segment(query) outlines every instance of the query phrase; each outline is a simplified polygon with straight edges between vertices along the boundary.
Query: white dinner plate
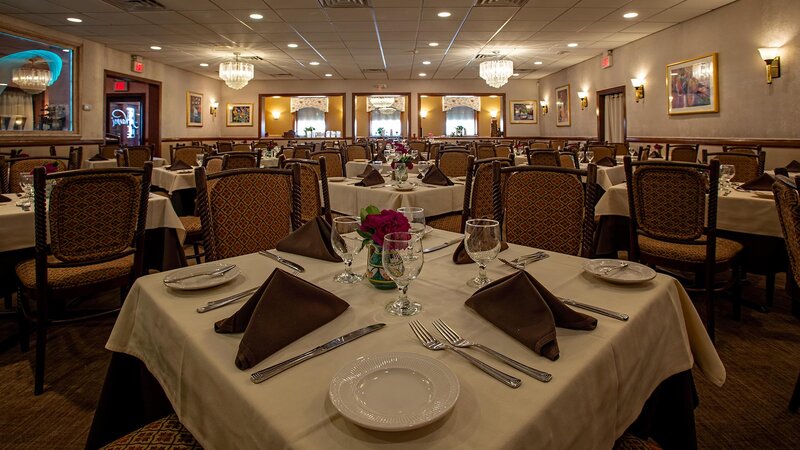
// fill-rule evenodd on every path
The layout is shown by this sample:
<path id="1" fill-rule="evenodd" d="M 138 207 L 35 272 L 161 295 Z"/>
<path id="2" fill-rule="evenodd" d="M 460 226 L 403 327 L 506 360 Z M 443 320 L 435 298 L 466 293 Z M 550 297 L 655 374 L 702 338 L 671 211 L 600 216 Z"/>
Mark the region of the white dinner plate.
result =
<path id="1" fill-rule="evenodd" d="M 329 177 L 326 179 L 330 182 L 341 182 L 346 180 L 346 177 Z"/>
<path id="2" fill-rule="evenodd" d="M 365 428 L 382 431 L 403 431 L 419 428 L 439 419 L 452 409 L 459 395 L 460 387 L 458 378 L 447 366 L 435 359 L 418 354 L 391 352 L 360 357 L 338 371 L 331 381 L 329 395 L 333 404 L 345 418 Z"/>
<path id="3" fill-rule="evenodd" d="M 395 185 L 393 187 L 396 191 L 405 192 L 414 190 L 417 186 L 413 184 L 407 184 L 403 186 Z"/>
<path id="4" fill-rule="evenodd" d="M 615 259 L 594 259 L 586 262 L 583 267 L 585 271 L 590 273 L 602 279 L 613 283 L 622 284 L 633 284 L 645 282 L 655 278 L 656 272 L 652 269 L 644 265 L 632 262 Z M 624 263 L 628 263 L 627 267 L 615 270 L 609 270 L 618 267 Z"/>
<path id="5" fill-rule="evenodd" d="M 211 272 L 229 265 L 228 263 L 216 262 L 212 262 L 189 267 L 172 272 L 164 278 L 164 284 L 170 288 L 178 290 L 196 290 L 209 288 L 223 284 L 233 280 L 240 274 L 240 270 L 237 266 L 219 276 L 209 276 L 201 275 L 180 281 L 170 282 L 168 280 L 178 279 L 199 273 Z"/>

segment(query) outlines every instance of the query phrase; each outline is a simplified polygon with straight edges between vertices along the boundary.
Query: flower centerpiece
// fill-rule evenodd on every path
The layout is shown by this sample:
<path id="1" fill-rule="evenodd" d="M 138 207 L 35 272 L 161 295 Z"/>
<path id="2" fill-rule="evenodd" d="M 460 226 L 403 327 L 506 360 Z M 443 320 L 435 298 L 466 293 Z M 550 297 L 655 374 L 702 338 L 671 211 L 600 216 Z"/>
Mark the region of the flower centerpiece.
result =
<path id="1" fill-rule="evenodd" d="M 392 280 L 384 271 L 382 263 L 382 249 L 384 236 L 390 233 L 399 232 L 408 232 L 411 228 L 409 221 L 403 214 L 393 210 L 381 210 L 371 205 L 360 210 L 361 224 L 357 233 L 363 238 L 363 244 L 368 247 L 367 271 L 366 276 L 372 285 L 379 289 L 387 290 L 396 288 L 396 284 Z"/>
<path id="2" fill-rule="evenodd" d="M 655 154 L 653 154 L 651 153 L 650 157 L 661 158 L 662 156 L 661 150 L 663 147 L 662 145 L 657 143 L 657 144 L 654 145 Z"/>
<path id="3" fill-rule="evenodd" d="M 408 149 L 401 142 L 394 145 L 395 156 L 391 163 L 391 168 L 393 169 L 396 181 L 399 183 L 405 182 L 408 178 L 408 170 L 413 169 L 413 158 L 410 154 Z"/>

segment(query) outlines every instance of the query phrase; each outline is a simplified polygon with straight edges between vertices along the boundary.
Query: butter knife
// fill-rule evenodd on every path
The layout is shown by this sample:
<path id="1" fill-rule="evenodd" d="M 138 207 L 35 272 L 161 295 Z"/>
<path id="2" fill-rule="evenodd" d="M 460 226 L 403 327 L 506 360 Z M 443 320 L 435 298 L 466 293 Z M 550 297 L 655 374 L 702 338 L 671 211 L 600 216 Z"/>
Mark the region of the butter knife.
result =
<path id="1" fill-rule="evenodd" d="M 386 326 L 386 323 L 377 323 L 372 325 L 359 329 L 334 339 L 309 351 L 277 364 L 258 371 L 251 374 L 250 378 L 253 383 L 260 383 L 286 370 L 307 360 L 325 353 L 365 335 L 378 330 Z"/>
<path id="2" fill-rule="evenodd" d="M 205 305 L 196 309 L 198 313 L 203 313 L 228 305 L 255 293 L 259 288 L 252 288 L 252 289 L 242 292 L 214 301 L 210 301 Z"/>
<path id="3" fill-rule="evenodd" d="M 429 253 L 445 248 L 449 246 L 457 243 L 463 240 L 463 236 L 458 238 L 454 239 L 438 245 L 429 248 L 425 248 L 423 249 L 423 253 Z"/>
<path id="4" fill-rule="evenodd" d="M 284 258 L 280 256 L 273 254 L 267 251 L 259 251 L 260 255 L 268 257 L 279 262 L 280 263 L 285 265 L 301 273 L 306 270 L 300 265 Z"/>
<path id="5" fill-rule="evenodd" d="M 173 278 L 165 277 L 163 281 L 166 284 L 170 284 L 202 276 L 209 276 L 213 277 L 222 275 L 236 267 L 234 264 L 220 267 L 211 271 L 200 272 L 193 274 L 177 278 Z"/>
<path id="6" fill-rule="evenodd" d="M 562 302 L 570 306 L 579 308 L 622 321 L 627 321 L 629 318 L 628 314 L 620 313 L 595 306 L 582 303 L 576 301 L 571 299 L 565 298 L 560 298 Z"/>

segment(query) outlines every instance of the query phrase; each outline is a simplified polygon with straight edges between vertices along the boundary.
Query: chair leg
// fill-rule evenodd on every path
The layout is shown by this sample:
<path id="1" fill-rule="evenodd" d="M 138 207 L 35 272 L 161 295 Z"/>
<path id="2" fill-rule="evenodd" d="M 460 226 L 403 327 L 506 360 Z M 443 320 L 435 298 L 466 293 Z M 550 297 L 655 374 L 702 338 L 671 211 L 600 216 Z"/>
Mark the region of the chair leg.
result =
<path id="1" fill-rule="evenodd" d="M 34 381 L 34 395 L 40 395 L 43 391 L 46 354 L 47 324 L 47 296 L 40 294 L 36 296 L 39 297 L 37 301 L 36 347 Z"/>
<path id="2" fill-rule="evenodd" d="M 4 296 L 4 306 L 6 310 L 11 310 L 12 308 L 12 294 L 11 292 L 7 292 Z"/>
<path id="3" fill-rule="evenodd" d="M 17 302 L 17 313 L 20 347 L 21 352 L 26 352 L 29 350 L 30 340 L 30 323 L 25 314 L 25 307 L 27 300 L 23 295 L 21 291 L 18 291 Z"/>
<path id="4" fill-rule="evenodd" d="M 715 313 L 714 280 L 713 271 L 707 271 L 705 278 L 706 290 L 706 326 L 707 332 L 712 343 L 715 343 Z"/>
<path id="5" fill-rule="evenodd" d="M 740 273 L 744 271 L 741 270 L 741 266 L 737 265 L 733 269 L 732 277 L 733 275 L 733 284 L 731 292 L 733 296 L 732 302 L 733 304 L 733 318 L 737 321 L 741 321 L 741 308 L 742 306 L 741 289 L 740 290 L 741 282 Z"/>
<path id="6" fill-rule="evenodd" d="M 789 404 L 789 410 L 792 412 L 797 412 L 800 407 L 800 373 L 798 379 L 796 383 L 792 397 Z"/>
<path id="7" fill-rule="evenodd" d="M 772 305 L 773 307 L 775 288 L 775 272 L 769 271 L 766 275 L 766 284 L 765 288 L 766 292 L 766 305 L 771 307 Z"/>
<path id="8" fill-rule="evenodd" d="M 193 245 L 194 254 L 194 258 L 197 264 L 201 264 L 200 250 L 199 246 L 199 242 L 195 241 L 192 245 Z"/>

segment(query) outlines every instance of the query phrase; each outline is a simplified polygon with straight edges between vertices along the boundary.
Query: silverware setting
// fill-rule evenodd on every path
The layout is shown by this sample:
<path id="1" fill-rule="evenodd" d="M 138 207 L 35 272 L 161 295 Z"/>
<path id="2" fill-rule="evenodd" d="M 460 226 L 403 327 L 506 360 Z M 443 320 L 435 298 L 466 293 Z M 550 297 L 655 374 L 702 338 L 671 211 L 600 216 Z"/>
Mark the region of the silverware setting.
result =
<path id="1" fill-rule="evenodd" d="M 230 304 L 234 303 L 251 295 L 256 292 L 259 288 L 253 288 L 246 291 L 241 292 L 218 300 L 210 301 L 204 306 L 197 308 L 197 313 L 203 313 L 226 306 Z"/>
<path id="2" fill-rule="evenodd" d="M 306 270 L 300 265 L 287 259 L 269 252 L 267 251 L 259 251 L 258 253 L 263 256 L 270 258 L 274 260 L 291 268 L 296 271 L 301 273 Z"/>
<path id="3" fill-rule="evenodd" d="M 447 247 L 460 242 L 463 240 L 463 237 L 458 237 L 460 238 L 453 239 L 444 243 L 427 248 L 423 248 L 423 253 L 430 253 Z"/>
<path id="4" fill-rule="evenodd" d="M 524 255 L 509 261 L 503 258 L 498 258 L 502 263 L 519 270 L 524 270 L 526 265 L 535 262 L 540 261 L 549 257 L 549 254 L 543 251 L 539 251 L 528 255 Z"/>
<path id="5" fill-rule="evenodd" d="M 232 264 L 218 268 L 212 271 L 202 272 L 197 273 L 177 278 L 171 278 L 167 277 L 162 281 L 166 284 L 170 284 L 194 278 L 202 276 L 206 276 L 214 278 L 223 275 L 229 271 L 235 268 L 237 266 Z"/>
<path id="6" fill-rule="evenodd" d="M 630 265 L 626 262 L 620 262 L 622 263 L 618 266 L 605 268 L 599 271 L 601 275 L 605 276 L 615 271 L 624 269 L 628 267 Z"/>
<path id="7" fill-rule="evenodd" d="M 528 366 L 496 351 L 490 348 L 478 343 L 471 342 L 463 338 L 453 329 L 440 319 L 433 321 L 434 326 L 451 345 L 455 347 L 464 348 L 474 347 L 483 350 L 506 364 L 524 373 L 541 382 L 549 382 L 552 378 L 551 374 Z"/>
<path id="8" fill-rule="evenodd" d="M 451 350 L 464 358 L 484 372 L 506 385 L 512 388 L 517 388 L 522 384 L 522 380 L 507 374 L 489 365 L 459 349 L 450 345 L 443 343 L 432 336 L 424 326 L 418 320 L 412 320 L 409 324 L 414 334 L 423 346 L 428 349 L 434 351 Z"/>
<path id="9" fill-rule="evenodd" d="M 567 305 L 582 309 L 622 321 L 627 321 L 630 317 L 626 314 L 617 312 L 599 307 L 575 301 L 571 299 L 560 297 L 560 300 Z"/>

